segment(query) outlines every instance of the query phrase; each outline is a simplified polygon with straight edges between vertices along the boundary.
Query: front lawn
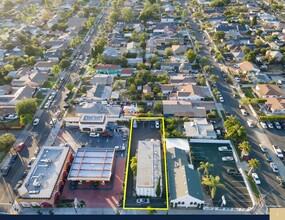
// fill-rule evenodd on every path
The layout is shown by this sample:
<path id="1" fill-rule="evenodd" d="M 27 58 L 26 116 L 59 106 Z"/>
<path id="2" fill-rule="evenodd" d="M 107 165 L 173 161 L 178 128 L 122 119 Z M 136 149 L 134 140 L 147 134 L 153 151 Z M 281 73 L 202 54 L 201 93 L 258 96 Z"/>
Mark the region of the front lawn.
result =
<path id="1" fill-rule="evenodd" d="M 241 88 L 247 98 L 255 98 L 255 96 L 253 94 L 253 90 L 249 87 L 243 87 L 245 88 Z"/>

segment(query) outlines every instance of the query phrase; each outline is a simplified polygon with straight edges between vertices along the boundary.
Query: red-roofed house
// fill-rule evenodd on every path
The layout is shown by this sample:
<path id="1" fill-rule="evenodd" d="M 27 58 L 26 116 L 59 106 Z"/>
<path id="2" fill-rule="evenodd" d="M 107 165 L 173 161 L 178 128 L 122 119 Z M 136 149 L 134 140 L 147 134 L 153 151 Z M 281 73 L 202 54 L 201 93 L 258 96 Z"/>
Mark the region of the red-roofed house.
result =
<path id="1" fill-rule="evenodd" d="M 119 74 L 121 69 L 122 68 L 118 65 L 106 64 L 99 64 L 98 66 L 97 64 L 96 71 L 97 73 L 110 74 Z"/>
<path id="2" fill-rule="evenodd" d="M 133 72 L 133 69 L 131 68 L 123 68 L 122 67 L 121 74 L 120 73 L 121 77 L 128 77 L 132 76 Z"/>

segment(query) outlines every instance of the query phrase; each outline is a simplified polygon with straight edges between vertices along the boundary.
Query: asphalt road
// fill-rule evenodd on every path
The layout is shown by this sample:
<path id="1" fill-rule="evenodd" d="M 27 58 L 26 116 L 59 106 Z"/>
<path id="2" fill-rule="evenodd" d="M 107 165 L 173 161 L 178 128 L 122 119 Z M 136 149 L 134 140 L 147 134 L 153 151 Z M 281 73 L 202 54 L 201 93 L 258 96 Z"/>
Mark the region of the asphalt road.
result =
<path id="1" fill-rule="evenodd" d="M 224 99 L 223 108 L 231 114 L 236 115 L 239 119 L 241 123 L 247 130 L 247 139 L 252 147 L 251 158 L 257 158 L 260 162 L 260 166 L 256 172 L 257 172 L 261 181 L 259 188 L 262 194 L 266 195 L 265 198 L 266 205 L 269 207 L 285 207 L 285 202 L 284 197 L 281 196 L 285 194 L 285 189 L 278 185 L 275 179 L 276 175 L 272 170 L 268 163 L 265 159 L 259 148 L 259 141 L 262 142 L 264 141 L 259 139 L 263 136 L 259 129 L 259 127 L 255 128 L 249 128 L 247 122 L 246 123 L 247 118 L 242 115 L 238 107 L 239 101 L 231 96 L 232 91 L 230 85 L 225 83 L 219 68 L 219 64 L 215 62 L 206 45 L 202 34 L 198 28 L 196 23 L 191 19 L 191 29 L 195 32 L 195 36 L 202 44 L 203 48 L 200 53 L 201 57 L 206 56 L 208 59 L 208 64 L 215 66 L 214 73 L 219 76 L 217 83 L 217 88 L 221 93 Z M 265 132 L 272 144 L 276 143 L 281 147 L 284 142 L 284 138 L 280 130 L 280 133 L 275 129 L 274 133 L 268 130 Z"/>

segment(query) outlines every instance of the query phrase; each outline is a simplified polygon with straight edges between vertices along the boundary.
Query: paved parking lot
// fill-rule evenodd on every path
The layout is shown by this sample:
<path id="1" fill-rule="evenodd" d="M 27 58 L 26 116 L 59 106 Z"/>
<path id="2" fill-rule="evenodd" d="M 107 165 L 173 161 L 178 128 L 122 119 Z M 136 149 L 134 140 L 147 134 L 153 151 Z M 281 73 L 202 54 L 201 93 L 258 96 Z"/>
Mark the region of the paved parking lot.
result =
<path id="1" fill-rule="evenodd" d="M 227 144 L 216 144 L 210 143 L 212 144 L 198 143 L 191 143 L 191 149 L 193 152 L 195 160 L 194 165 L 195 169 L 198 169 L 200 161 L 209 162 L 210 164 L 214 164 L 214 167 L 209 169 L 209 174 L 215 176 L 220 176 L 220 182 L 225 185 L 225 188 L 219 188 L 217 189 L 215 197 L 213 201 L 214 206 L 221 206 L 222 202 L 222 196 L 225 196 L 226 201 L 226 205 L 223 207 L 244 208 L 251 207 L 252 203 L 247 189 L 242 176 L 232 176 L 227 173 L 227 169 L 232 168 L 238 169 L 237 168 L 235 161 L 227 161 L 223 162 L 221 158 L 225 156 L 233 156 L 232 152 L 219 152 L 217 147 L 224 146 L 230 146 Z"/>
<path id="2" fill-rule="evenodd" d="M 136 155 L 139 140 L 152 139 L 157 139 L 161 140 L 161 134 L 160 129 L 155 128 L 154 124 L 154 120 L 152 121 L 138 121 L 138 125 L 137 128 L 133 128 L 132 132 L 131 143 L 130 155 L 129 158 L 131 158 Z M 128 175 L 126 197 L 126 207 L 133 207 L 146 208 L 146 204 L 145 206 L 136 204 L 135 182 L 133 179 L 134 179 L 131 169 L 129 169 Z M 166 207 L 165 200 L 165 196 L 163 197 L 162 195 L 162 198 L 151 198 L 151 202 L 150 206 L 153 207 L 160 208 L 164 208 Z M 163 189 L 163 195 L 165 195 L 165 182 L 164 175 L 162 177 Z M 163 158 L 163 153 L 162 156 L 162 173 L 164 174 Z M 161 121 L 160 124 L 161 126 Z"/>

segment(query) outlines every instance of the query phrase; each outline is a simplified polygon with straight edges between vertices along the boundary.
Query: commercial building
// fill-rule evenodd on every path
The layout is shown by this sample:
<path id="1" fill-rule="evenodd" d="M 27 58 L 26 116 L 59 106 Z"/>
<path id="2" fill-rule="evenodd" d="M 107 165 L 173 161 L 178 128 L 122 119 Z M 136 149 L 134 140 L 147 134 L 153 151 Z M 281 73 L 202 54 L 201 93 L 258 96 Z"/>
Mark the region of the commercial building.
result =
<path id="1" fill-rule="evenodd" d="M 100 182 L 104 183 L 106 181 L 111 181 L 112 173 L 113 169 L 114 161 L 115 150 L 110 148 L 79 148 L 75 156 L 67 179 L 73 181 L 83 181 L 90 182 L 88 181 Z"/>
<path id="2" fill-rule="evenodd" d="M 216 139 L 217 137 L 217 135 L 214 129 L 214 128 L 213 124 L 209 123 L 208 122 L 206 118 L 194 118 L 194 119 L 190 121 L 184 122 L 184 126 L 187 138 L 188 137 L 192 138 L 196 138 L 203 139 L 201 138 L 210 139 Z"/>
<path id="3" fill-rule="evenodd" d="M 82 114 L 79 121 L 79 127 L 80 131 L 86 131 L 103 132 L 106 128 L 106 126 L 108 122 L 106 115 L 92 114 Z"/>
<path id="4" fill-rule="evenodd" d="M 137 169 L 136 188 L 136 192 L 137 196 L 142 196 L 159 197 L 162 195 L 157 195 L 158 190 L 156 188 L 160 187 L 160 192 L 162 192 L 162 175 L 161 152 L 161 144 L 160 140 L 156 140 L 150 139 L 152 140 L 140 140 L 138 143 Z"/>
<path id="5" fill-rule="evenodd" d="M 53 207 L 61 192 L 65 183 L 68 171 L 70 167 L 73 157 L 70 147 L 59 147 L 53 146 L 51 147 L 43 147 L 40 152 L 38 156 L 32 165 L 30 171 L 24 181 L 22 185 L 18 190 L 19 195 L 16 199 L 21 208 L 46 207 Z"/>

